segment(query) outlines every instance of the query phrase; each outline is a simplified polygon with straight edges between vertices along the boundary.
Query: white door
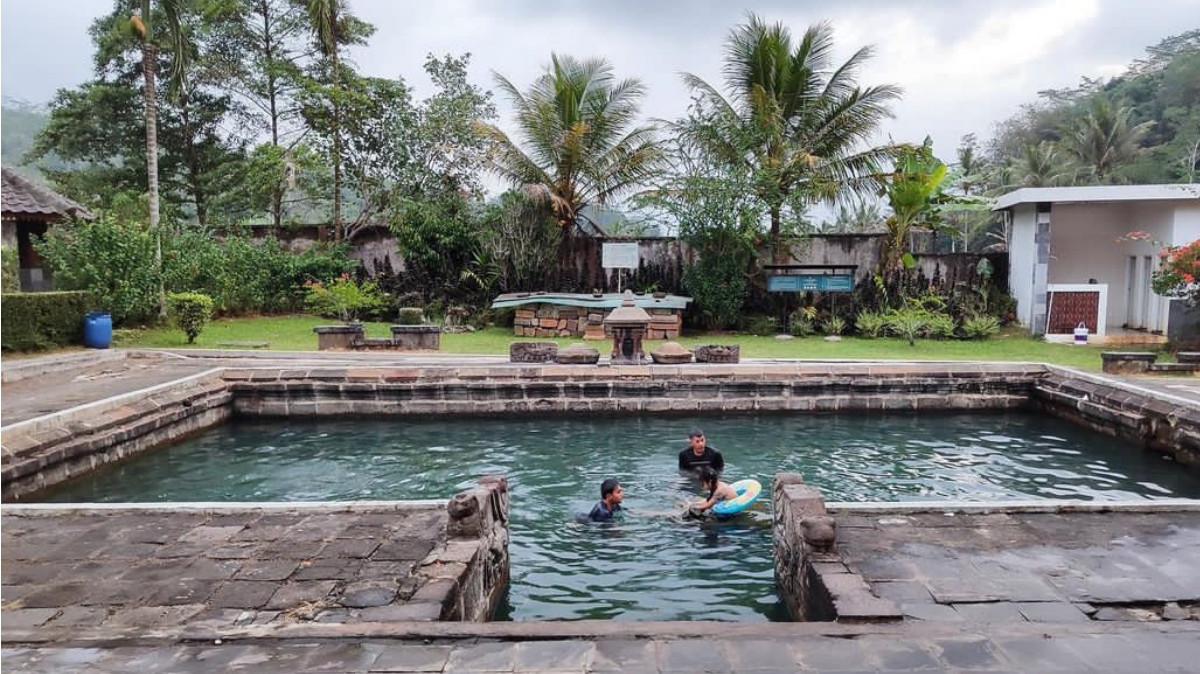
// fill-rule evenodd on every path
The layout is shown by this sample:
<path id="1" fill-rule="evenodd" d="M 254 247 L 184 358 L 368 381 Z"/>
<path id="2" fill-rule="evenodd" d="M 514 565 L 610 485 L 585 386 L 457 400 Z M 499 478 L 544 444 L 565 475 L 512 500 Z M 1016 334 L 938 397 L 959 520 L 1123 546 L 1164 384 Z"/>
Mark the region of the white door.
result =
<path id="1" fill-rule="evenodd" d="M 1137 272 L 1138 262 L 1138 256 L 1128 256 L 1126 268 L 1126 305 L 1125 326 L 1129 328 L 1134 328 L 1138 326 L 1138 300 L 1139 294 L 1137 290 L 1138 281 L 1139 277 Z"/>

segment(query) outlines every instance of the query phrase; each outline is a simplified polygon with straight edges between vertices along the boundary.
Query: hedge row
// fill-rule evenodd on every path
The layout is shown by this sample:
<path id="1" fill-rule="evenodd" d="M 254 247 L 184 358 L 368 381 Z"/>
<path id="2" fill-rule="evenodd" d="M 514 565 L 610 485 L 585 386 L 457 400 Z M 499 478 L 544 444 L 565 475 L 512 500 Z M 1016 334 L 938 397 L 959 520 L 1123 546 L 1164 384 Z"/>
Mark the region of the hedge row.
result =
<path id="1" fill-rule="evenodd" d="M 0 346 L 5 351 L 26 351 L 83 343 L 83 316 L 94 307 L 88 292 L 66 292 L 6 293 L 0 297 L 0 320 L 4 328 L 0 332 Z"/>

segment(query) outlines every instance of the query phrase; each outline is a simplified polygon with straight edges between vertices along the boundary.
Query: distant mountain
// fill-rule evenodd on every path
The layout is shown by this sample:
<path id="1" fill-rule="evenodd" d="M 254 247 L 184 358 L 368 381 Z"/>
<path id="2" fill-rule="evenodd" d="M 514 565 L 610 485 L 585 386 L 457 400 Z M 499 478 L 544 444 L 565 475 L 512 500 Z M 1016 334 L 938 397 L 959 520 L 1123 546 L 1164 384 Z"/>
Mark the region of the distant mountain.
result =
<path id="1" fill-rule="evenodd" d="M 0 104 L 0 161 L 7 167 L 13 167 L 29 176 L 40 177 L 40 173 L 35 166 L 21 166 L 24 155 L 31 148 L 38 133 L 45 127 L 49 120 L 49 113 L 44 105 L 36 104 L 20 99 L 4 96 Z"/>

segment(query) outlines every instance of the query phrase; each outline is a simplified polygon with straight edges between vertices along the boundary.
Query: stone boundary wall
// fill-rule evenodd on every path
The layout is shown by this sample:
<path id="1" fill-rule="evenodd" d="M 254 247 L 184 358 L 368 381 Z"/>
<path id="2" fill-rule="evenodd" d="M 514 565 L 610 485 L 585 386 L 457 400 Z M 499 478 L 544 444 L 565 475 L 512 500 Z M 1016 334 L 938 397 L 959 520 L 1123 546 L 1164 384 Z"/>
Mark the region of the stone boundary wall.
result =
<path id="1" fill-rule="evenodd" d="M 666 365 L 597 367 L 564 365 L 439 368 L 337 369 L 231 369 L 224 374 L 233 389 L 235 413 L 257 416 L 391 415 L 396 416 L 579 413 L 733 411 L 838 411 L 1011 409 L 1024 405 L 1043 366 L 1020 364 L 923 364 L 891 365 L 859 363 L 819 364 L 784 363 L 763 365 Z"/>
<path id="2" fill-rule="evenodd" d="M 837 522 L 828 515 L 821 491 L 803 483 L 801 476 L 793 473 L 781 473 L 774 476 L 772 491 L 775 577 L 781 596 L 795 621 L 835 621 L 847 623 L 902 621 L 903 613 L 894 602 L 875 596 L 863 577 L 849 569 L 835 549 Z"/>
<path id="3" fill-rule="evenodd" d="M 612 309 L 589 308 L 549 303 L 539 303 L 520 307 L 515 310 L 513 334 L 519 337 L 582 337 L 586 339 L 602 340 L 611 337 L 611 329 L 606 327 L 603 322 Z M 677 339 L 682 331 L 682 310 L 658 308 L 646 308 L 647 313 L 651 315 L 651 322 L 648 327 L 647 339 Z"/>
<path id="4" fill-rule="evenodd" d="M 0 468 L 3 502 L 19 501 L 27 495 L 91 471 L 100 466 L 144 451 L 173 443 L 185 437 L 225 422 L 231 416 L 233 393 L 218 369 L 159 386 L 7 426 L 0 430 L 0 443 L 3 447 L 3 464 Z"/>
<path id="5" fill-rule="evenodd" d="M 1047 366 L 1048 375 L 1039 379 L 1033 389 L 1031 399 L 1037 408 L 1102 433 L 1144 444 L 1148 448 L 1166 453 L 1183 465 L 1200 466 L 1200 407 L 1183 398 L 1173 398 L 1168 394 L 1141 388 L 1136 385 L 1054 366 Z"/>

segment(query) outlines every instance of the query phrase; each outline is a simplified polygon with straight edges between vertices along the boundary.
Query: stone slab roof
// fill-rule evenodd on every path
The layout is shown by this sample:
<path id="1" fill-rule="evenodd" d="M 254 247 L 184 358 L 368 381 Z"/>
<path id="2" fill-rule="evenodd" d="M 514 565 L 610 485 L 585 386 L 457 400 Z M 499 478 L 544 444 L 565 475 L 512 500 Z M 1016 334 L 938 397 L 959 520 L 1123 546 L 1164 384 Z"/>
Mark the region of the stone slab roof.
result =
<path id="1" fill-rule="evenodd" d="M 2 168 L 2 189 L 0 189 L 0 201 L 2 201 L 2 215 L 4 219 L 20 219 L 57 220 L 68 217 L 79 217 L 92 220 L 93 215 L 83 206 L 24 176 L 9 168 Z"/>

